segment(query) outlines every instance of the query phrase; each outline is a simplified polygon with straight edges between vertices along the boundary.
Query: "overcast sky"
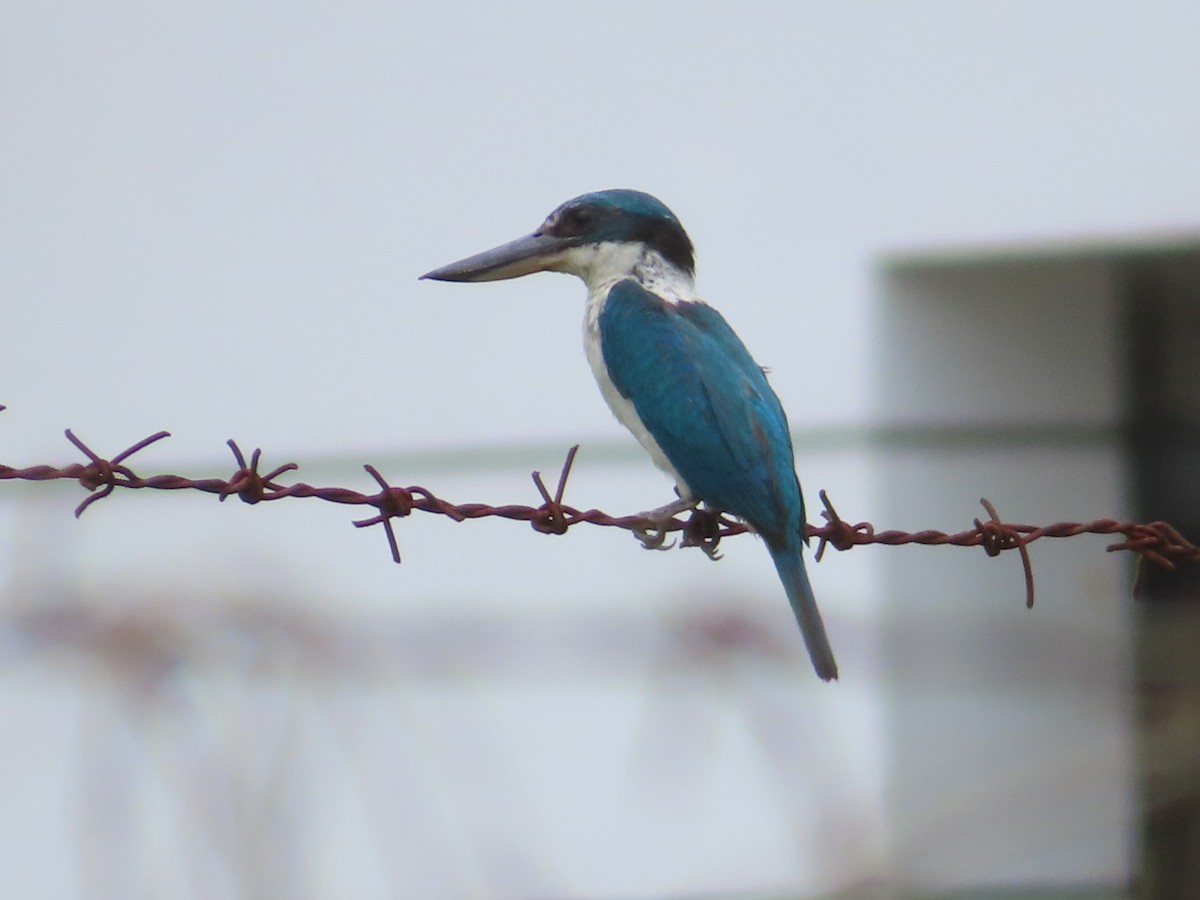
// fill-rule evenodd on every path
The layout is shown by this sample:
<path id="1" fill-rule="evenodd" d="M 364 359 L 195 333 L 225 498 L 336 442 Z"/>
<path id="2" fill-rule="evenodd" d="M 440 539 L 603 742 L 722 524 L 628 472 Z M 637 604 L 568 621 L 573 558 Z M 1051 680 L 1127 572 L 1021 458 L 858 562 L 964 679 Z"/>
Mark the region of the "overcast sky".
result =
<path id="1" fill-rule="evenodd" d="M 558 275 L 482 287 L 416 283 L 422 271 L 530 230 L 559 201 L 591 189 L 628 185 L 655 193 L 677 212 L 698 245 L 700 291 L 726 313 L 773 376 L 796 425 L 860 419 L 865 413 L 864 304 L 872 258 L 884 250 L 1192 224 L 1200 189 L 1196 107 L 1179 89 L 1200 82 L 1200 61 L 1188 46 L 1190 7 L 1158 5 L 1152 13 L 1091 3 L 915 4 L 469 4 L 221 4 L 194 9 L 153 3 L 37 3 L 7 5 L 0 34 L 0 221 L 7 325 L 0 340 L 6 459 L 63 452 L 62 427 L 117 444 L 163 427 L 177 433 L 167 454 L 207 460 L 231 435 L 293 453 L 454 445 L 486 440 L 619 438 L 580 354 L 581 285 Z M 838 384 L 815 384 L 829 365 L 842 366 Z"/>

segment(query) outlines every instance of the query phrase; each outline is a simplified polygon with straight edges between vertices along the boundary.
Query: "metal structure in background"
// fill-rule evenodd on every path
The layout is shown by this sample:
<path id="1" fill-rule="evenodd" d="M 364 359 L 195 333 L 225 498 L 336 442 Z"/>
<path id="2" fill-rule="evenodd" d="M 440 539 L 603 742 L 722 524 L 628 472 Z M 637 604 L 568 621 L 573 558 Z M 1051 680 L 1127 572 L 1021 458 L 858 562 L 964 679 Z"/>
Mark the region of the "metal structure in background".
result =
<path id="1" fill-rule="evenodd" d="M 1145 896 L 1166 900 L 1189 900 L 1200 895 L 1200 758 L 1197 754 L 1197 737 L 1200 733 L 1200 612 L 1200 571 L 1194 568 L 1176 575 L 1156 572 L 1146 579 L 1139 608 L 1139 766 L 1145 813 L 1142 834 Z M 1130 463 L 1132 507 L 1138 514 L 1167 517 L 1186 530 L 1200 528 L 1200 367 L 1196 364 L 1200 337 L 1200 252 L 1142 260 L 1127 267 L 1123 284 L 1127 364 L 1130 375 L 1127 444 Z"/>
<path id="2" fill-rule="evenodd" d="M 526 686 L 619 684 L 629 679 L 631 657 L 646 680 L 643 717 L 625 763 L 631 781 L 662 785 L 664 755 L 672 761 L 672 775 L 694 770 L 697 778 L 717 762 L 712 738 L 735 716 L 767 778 L 780 786 L 777 817 L 791 824 L 797 846 L 809 839 L 785 797 L 798 796 L 829 807 L 829 822 L 838 818 L 834 792 L 795 767 L 795 739 L 811 725 L 769 687 L 794 672 L 796 647 L 750 611 L 707 609 L 634 619 L 625 614 L 556 617 L 430 615 L 376 616 L 301 610 L 266 597 L 224 598 L 186 593 L 122 597 L 118 615 L 98 597 L 13 597 L 0 617 L 0 672 L 13 677 L 25 672 L 71 698 L 74 766 L 60 776 L 78 784 L 77 833 L 62 835 L 63 854 L 78 853 L 79 881 L 88 897 L 126 897 L 133 893 L 179 897 L 461 896 L 557 896 L 564 890 L 561 871 L 527 847 L 514 846 L 504 826 L 526 800 L 519 775 L 474 748 L 510 746 L 511 737 L 483 704 L 463 705 L 459 699 L 501 687 L 519 694 Z M 346 877 L 345 831 L 360 836 L 349 858 L 366 873 L 362 883 L 329 886 L 330 871 Z"/>

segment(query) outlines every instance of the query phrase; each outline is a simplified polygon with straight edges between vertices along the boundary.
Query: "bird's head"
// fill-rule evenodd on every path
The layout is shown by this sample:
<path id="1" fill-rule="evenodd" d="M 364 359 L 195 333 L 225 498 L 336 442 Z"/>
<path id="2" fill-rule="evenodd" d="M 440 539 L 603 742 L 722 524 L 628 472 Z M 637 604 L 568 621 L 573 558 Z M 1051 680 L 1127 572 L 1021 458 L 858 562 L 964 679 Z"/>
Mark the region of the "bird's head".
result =
<path id="1" fill-rule="evenodd" d="M 694 272 L 693 245 L 677 218 L 663 203 L 646 193 L 620 188 L 581 195 L 558 206 L 533 233 L 427 273 L 421 278 L 444 281 L 473 282 L 509 279 L 540 271 L 557 271 L 577 275 L 590 284 L 614 275 L 624 275 L 648 252 L 655 253 L 690 279 Z"/>

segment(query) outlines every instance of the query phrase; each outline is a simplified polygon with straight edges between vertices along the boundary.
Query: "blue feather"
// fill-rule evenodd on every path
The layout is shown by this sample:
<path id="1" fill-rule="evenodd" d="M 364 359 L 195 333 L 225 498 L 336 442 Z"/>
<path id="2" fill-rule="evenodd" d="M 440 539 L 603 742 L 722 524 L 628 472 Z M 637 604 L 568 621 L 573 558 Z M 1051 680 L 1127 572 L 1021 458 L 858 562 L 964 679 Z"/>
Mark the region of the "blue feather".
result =
<path id="1" fill-rule="evenodd" d="M 838 669 L 806 570 L 800 545 L 777 549 L 767 545 L 798 624 L 812 663 L 819 677 L 827 681 L 838 678 Z"/>
<path id="2" fill-rule="evenodd" d="M 608 372 L 620 394 L 630 400 L 647 430 L 651 433 L 692 494 L 714 507 L 744 519 L 765 539 L 819 675 L 826 680 L 837 677 L 837 670 L 801 557 L 804 534 L 804 503 L 794 468 L 793 450 L 786 416 L 763 372 L 719 312 L 699 302 L 668 303 L 629 278 L 618 282 L 608 294 L 599 317 L 601 349 Z"/>

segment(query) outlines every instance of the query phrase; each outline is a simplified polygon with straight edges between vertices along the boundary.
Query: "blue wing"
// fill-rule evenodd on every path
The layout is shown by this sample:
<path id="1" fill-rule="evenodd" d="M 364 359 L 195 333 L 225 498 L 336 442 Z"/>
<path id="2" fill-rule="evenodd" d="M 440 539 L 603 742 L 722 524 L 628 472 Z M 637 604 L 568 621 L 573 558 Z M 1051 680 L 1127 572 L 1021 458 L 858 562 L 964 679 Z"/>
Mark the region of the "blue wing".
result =
<path id="1" fill-rule="evenodd" d="M 702 303 L 668 304 L 630 279 L 612 287 L 599 318 L 601 350 L 609 374 L 618 390 L 627 398 L 687 486 L 710 505 L 742 517 L 764 536 L 818 675 L 825 680 L 837 678 L 838 669 L 804 566 L 800 541 L 803 536 L 804 511 L 786 416 L 764 373 L 720 314 Z"/>
<path id="2" fill-rule="evenodd" d="M 794 546 L 803 532 L 804 513 L 786 415 L 761 369 L 720 314 L 703 303 L 667 303 L 629 279 L 612 287 L 599 319 L 602 354 L 616 388 L 632 402 L 641 419 L 691 490 L 711 505 L 746 519 L 775 547 Z"/>

